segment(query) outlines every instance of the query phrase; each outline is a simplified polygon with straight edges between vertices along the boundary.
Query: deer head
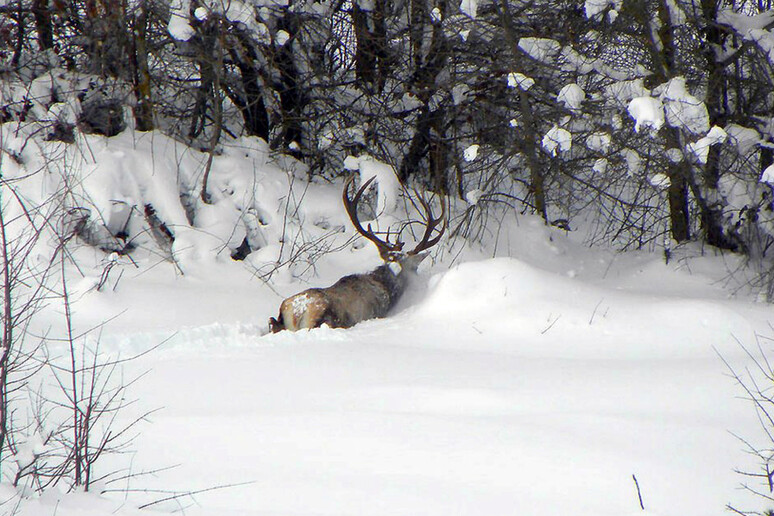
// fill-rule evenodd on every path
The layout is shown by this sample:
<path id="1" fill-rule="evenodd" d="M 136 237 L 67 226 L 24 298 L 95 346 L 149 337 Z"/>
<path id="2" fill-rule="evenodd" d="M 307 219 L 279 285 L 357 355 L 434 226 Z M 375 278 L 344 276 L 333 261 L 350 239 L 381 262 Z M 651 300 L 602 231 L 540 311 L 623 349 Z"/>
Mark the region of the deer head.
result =
<path id="1" fill-rule="evenodd" d="M 434 217 L 429 201 L 417 194 L 417 201 L 424 211 L 424 232 L 418 244 L 411 251 L 403 252 L 404 243 L 400 239 L 400 231 L 394 238 L 394 242 L 390 242 L 390 233 L 383 239 L 379 238 L 369 223 L 365 230 L 357 216 L 357 207 L 364 193 L 375 178 L 370 179 L 360 186 L 351 199 L 349 194 L 354 181 L 353 175 L 345 183 L 342 195 L 343 203 L 350 220 L 358 233 L 376 245 L 381 258 L 386 262 L 369 273 L 344 276 L 331 287 L 309 289 L 283 300 L 278 318 L 270 318 L 269 322 L 272 333 L 286 329 L 295 330 L 303 328 L 312 328 L 327 324 L 332 327 L 349 327 L 361 321 L 386 315 L 403 293 L 410 276 L 427 255 L 425 251 L 438 243 L 447 226 L 445 204 L 441 203 L 442 209 L 440 217 Z"/>
<path id="2" fill-rule="evenodd" d="M 409 269 L 415 269 L 427 255 L 424 251 L 437 244 L 445 231 L 447 222 L 444 202 L 441 202 L 441 213 L 439 217 L 434 217 L 430 204 L 423 196 L 417 194 L 416 198 L 424 213 L 424 233 L 416 246 L 411 251 L 403 252 L 404 243 L 400 239 L 400 233 L 397 234 L 393 243 L 389 241 L 390 234 L 388 230 L 385 240 L 377 237 L 370 224 L 364 229 L 358 218 L 357 207 L 363 194 L 374 180 L 374 176 L 362 184 L 350 200 L 349 193 L 356 177 L 352 175 L 346 182 L 342 194 L 344 206 L 350 220 L 358 233 L 373 243 L 377 248 L 382 259 L 387 263 L 398 263 L 402 265 L 409 265 Z M 437 227 L 442 223 L 441 229 Z"/>

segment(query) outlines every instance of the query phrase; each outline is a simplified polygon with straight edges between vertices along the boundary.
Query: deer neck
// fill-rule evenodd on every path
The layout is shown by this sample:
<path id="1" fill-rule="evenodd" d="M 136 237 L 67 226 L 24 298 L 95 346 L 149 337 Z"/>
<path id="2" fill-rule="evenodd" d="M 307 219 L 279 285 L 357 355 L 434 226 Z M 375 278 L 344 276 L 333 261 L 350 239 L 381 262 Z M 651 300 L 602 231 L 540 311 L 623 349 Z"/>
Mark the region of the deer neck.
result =
<path id="1" fill-rule="evenodd" d="M 392 308 L 405 290 L 407 282 L 407 271 L 397 262 L 389 262 L 378 267 L 370 273 L 374 279 L 384 286 L 389 298 L 389 308 Z"/>

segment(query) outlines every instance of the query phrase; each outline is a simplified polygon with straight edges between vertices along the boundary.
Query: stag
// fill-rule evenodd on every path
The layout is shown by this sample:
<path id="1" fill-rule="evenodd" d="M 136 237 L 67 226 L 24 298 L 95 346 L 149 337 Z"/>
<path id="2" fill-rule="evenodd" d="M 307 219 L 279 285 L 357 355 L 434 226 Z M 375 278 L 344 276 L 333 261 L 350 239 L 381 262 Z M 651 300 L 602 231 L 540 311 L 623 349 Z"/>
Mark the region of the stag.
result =
<path id="1" fill-rule="evenodd" d="M 342 195 L 344 207 L 356 231 L 376 246 L 382 259 L 385 263 L 368 273 L 347 275 L 328 288 L 311 288 L 284 300 L 281 304 L 278 318 L 270 318 L 269 324 L 272 332 L 278 332 L 284 329 L 293 331 L 318 327 L 324 324 L 336 328 L 348 328 L 364 320 L 385 316 L 402 295 L 410 278 L 427 255 L 425 251 L 438 243 L 446 228 L 445 203 L 441 203 L 442 210 L 439 218 L 433 215 L 429 202 L 421 196 L 417 196 L 418 201 L 425 213 L 423 236 L 413 250 L 404 252 L 400 234 L 396 235 L 394 244 L 389 241 L 389 232 L 384 240 L 377 237 L 370 224 L 364 229 L 357 216 L 357 206 L 364 193 L 375 178 L 371 178 L 360 187 L 352 198 L 348 195 L 355 178 L 353 174 L 345 183 Z"/>

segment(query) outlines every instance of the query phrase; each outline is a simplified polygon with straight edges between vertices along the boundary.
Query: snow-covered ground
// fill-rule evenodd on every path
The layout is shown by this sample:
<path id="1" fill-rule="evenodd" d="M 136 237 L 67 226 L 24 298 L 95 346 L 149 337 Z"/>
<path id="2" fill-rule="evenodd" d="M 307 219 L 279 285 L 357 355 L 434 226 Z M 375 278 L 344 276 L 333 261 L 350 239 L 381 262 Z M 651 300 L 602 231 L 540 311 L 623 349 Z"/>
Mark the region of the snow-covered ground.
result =
<path id="1" fill-rule="evenodd" d="M 104 254 L 82 246 L 75 251 L 85 277 L 72 271 L 74 319 L 80 328 L 89 328 L 115 316 L 100 332 L 101 351 L 129 356 L 159 347 L 124 366 L 126 378 L 148 371 L 129 391 L 138 401 L 123 417 L 157 408 L 134 442 L 132 454 L 105 459 L 100 468 L 128 467 L 135 473 L 176 466 L 125 482 L 126 493 L 59 495 L 53 492 L 9 508 L 21 515 L 93 516 L 145 514 L 136 507 L 170 492 L 205 491 L 152 506 L 149 510 L 209 516 L 320 515 L 555 515 L 600 516 L 642 513 L 634 475 L 647 513 L 668 516 L 700 516 L 723 513 L 728 502 L 745 509 L 767 508 L 738 486 L 743 479 L 734 470 L 756 467 L 735 434 L 766 447 L 757 417 L 719 356 L 740 368 L 751 365 L 741 345 L 756 348 L 756 333 L 773 338 L 771 308 L 727 287 L 739 267 L 734 258 L 706 255 L 688 247 L 667 266 L 660 255 L 643 253 L 619 254 L 583 246 L 579 235 L 545 227 L 538 219 L 514 214 L 500 229 L 497 249 L 449 242 L 421 268 L 419 276 L 389 318 L 364 322 L 348 330 L 324 328 L 267 335 L 267 318 L 275 314 L 282 298 L 312 285 L 325 286 L 344 274 L 369 270 L 380 262 L 372 246 L 345 244 L 353 230 L 331 235 L 342 247 L 321 257 L 313 274 L 284 267 L 266 284 L 254 274 L 277 248 L 281 228 L 281 167 L 266 160 L 255 166 L 255 150 L 247 151 L 253 167 L 217 159 L 212 178 L 222 195 L 195 227 L 185 227 L 184 216 L 164 195 L 164 179 L 148 173 L 130 195 L 152 197 L 159 212 L 180 226 L 179 268 L 140 248 L 132 263 L 123 258 L 101 292 L 92 288 L 104 265 Z M 235 201 L 245 172 L 260 175 L 267 247 L 242 263 L 206 254 L 212 243 L 237 245 L 244 234 L 232 234 L 244 206 Z M 341 184 L 303 186 L 304 200 L 298 208 L 321 234 L 346 221 L 338 200 Z M 97 177 L 93 168 L 91 198 L 116 199 L 122 188 Z M 113 167 L 138 160 L 127 150 L 109 149 Z M 14 490 L 2 484 L 0 496 L 10 498 Z"/>

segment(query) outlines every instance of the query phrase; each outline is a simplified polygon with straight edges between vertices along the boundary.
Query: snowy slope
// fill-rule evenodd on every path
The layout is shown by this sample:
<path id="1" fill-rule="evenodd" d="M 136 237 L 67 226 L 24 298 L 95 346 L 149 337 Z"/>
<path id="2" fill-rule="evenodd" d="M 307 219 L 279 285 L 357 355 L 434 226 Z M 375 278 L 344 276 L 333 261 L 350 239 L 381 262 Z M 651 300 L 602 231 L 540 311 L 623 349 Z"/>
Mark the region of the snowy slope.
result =
<path id="1" fill-rule="evenodd" d="M 208 492 L 159 507 L 169 511 L 183 504 L 187 514 L 538 514 L 628 514 L 640 511 L 633 475 L 637 476 L 647 511 L 655 514 L 694 515 L 722 512 L 726 503 L 743 501 L 734 468 L 747 465 L 740 442 L 728 432 L 758 437 L 756 417 L 733 384 L 715 350 L 736 363 L 744 355 L 734 338 L 747 343 L 766 323 L 769 307 L 707 296 L 715 287 L 642 257 L 618 257 L 615 267 L 628 287 L 603 286 L 507 258 L 462 263 L 414 288 L 395 315 L 346 330 L 325 329 L 261 336 L 270 310 L 258 309 L 259 284 L 210 287 L 180 277 L 166 284 L 158 309 L 170 303 L 183 308 L 178 319 L 165 315 L 161 329 L 104 335 L 107 346 L 138 352 L 158 343 L 173 330 L 179 333 L 160 349 L 131 367 L 151 372 L 133 391 L 146 407 L 163 407 L 142 430 L 131 466 L 137 471 L 178 464 L 176 469 L 133 482 L 133 486 L 185 491 L 245 482 L 251 484 Z M 672 277 L 672 290 L 658 297 L 647 287 L 661 276 Z M 565 265 L 584 266 L 583 249 L 573 256 L 568 243 Z M 142 319 L 154 312 L 147 303 L 138 311 Z M 541 238 L 529 224 L 524 238 Z M 640 293 L 634 284 L 638 275 L 644 287 Z M 199 314 L 203 324 L 190 324 Z M 159 495 L 139 495 L 142 501 Z"/>
<path id="2" fill-rule="evenodd" d="M 111 319 L 100 333 L 101 351 L 126 357 L 161 346 L 124 367 L 126 378 L 148 372 L 130 391 L 139 400 L 123 417 L 159 408 L 142 428 L 131 455 L 108 458 L 99 468 L 130 468 L 133 473 L 177 466 L 126 482 L 127 493 L 57 495 L 23 500 L 15 514 L 71 516 L 136 515 L 141 504 L 165 497 L 164 492 L 208 491 L 152 506 L 151 511 L 185 510 L 188 515 L 551 515 L 567 513 L 598 516 L 642 513 L 633 476 L 637 477 L 647 513 L 669 516 L 720 514 L 727 503 L 761 509 L 760 502 L 738 488 L 741 479 L 733 469 L 756 467 L 732 432 L 764 446 L 756 415 L 728 374 L 719 354 L 736 366 L 750 365 L 740 343 L 754 348 L 757 333 L 770 336 L 771 307 L 732 295 L 723 283 L 738 266 L 730 258 L 703 256 L 691 248 L 668 266 L 656 255 L 587 249 L 578 236 L 550 229 L 531 217 L 514 216 L 499 229 L 499 241 L 478 246 L 449 242 L 425 265 L 393 315 L 345 330 L 322 329 L 266 335 L 267 321 L 283 297 L 310 286 L 325 286 L 346 273 L 366 271 L 380 263 L 374 248 L 353 241 L 340 205 L 340 184 L 306 184 L 251 144 L 216 158 L 212 176 L 217 202 L 200 208 L 197 220 L 188 223 L 175 193 L 181 182 L 199 182 L 203 156 L 192 153 L 174 159 L 176 146 L 160 137 L 158 141 L 119 142 L 94 149 L 104 154 L 80 183 L 95 207 L 109 211 L 118 197 L 126 203 L 152 202 L 177 231 L 174 265 L 160 257 L 134 218 L 132 227 L 142 245 L 131 261 L 121 258 L 105 289 L 93 288 L 105 266 L 105 254 L 82 245 L 73 250 L 82 271 L 70 270 L 76 327 L 84 330 Z M 333 251 L 299 266 L 283 265 L 265 282 L 258 277 L 265 266 L 287 255 L 287 235 L 301 235 L 303 242 L 330 241 Z M 250 208 L 261 211 L 266 247 L 239 264 L 228 253 L 245 235 L 240 216 Z M 40 326 L 54 325 L 60 307 L 53 304 Z M 119 188 L 111 170 L 121 170 L 128 188 Z M 16 498 L 8 485 L 1 485 L 3 499 Z M 169 157 L 143 161 L 147 152 Z"/>

